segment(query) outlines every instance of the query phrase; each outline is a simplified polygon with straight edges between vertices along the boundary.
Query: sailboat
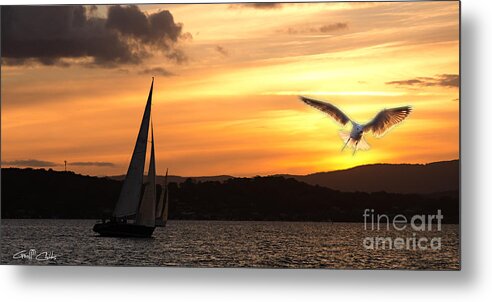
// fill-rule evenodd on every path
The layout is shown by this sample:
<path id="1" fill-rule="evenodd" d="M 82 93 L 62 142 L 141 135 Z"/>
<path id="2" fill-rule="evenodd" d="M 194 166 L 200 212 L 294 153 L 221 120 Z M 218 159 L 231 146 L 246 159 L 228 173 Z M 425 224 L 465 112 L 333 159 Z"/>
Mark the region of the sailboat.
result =
<path id="1" fill-rule="evenodd" d="M 167 170 L 166 174 L 164 187 L 160 191 L 160 196 L 157 196 L 156 171 L 153 126 L 151 119 L 151 112 L 154 77 L 152 79 L 150 90 L 137 139 L 130 163 L 128 169 L 119 197 L 118 201 L 113 211 L 112 216 L 107 223 L 103 218 L 103 221 L 94 225 L 93 230 L 102 236 L 119 237 L 151 237 L 156 227 L 164 227 L 167 221 L 168 205 Z M 151 147 L 150 154 L 150 159 L 147 178 L 147 182 L 144 182 L 144 175 L 145 161 L 147 153 L 149 130 Z"/>
<path id="2" fill-rule="evenodd" d="M 168 216 L 168 195 L 169 197 L 168 188 L 168 170 L 166 170 L 166 174 L 165 177 L 163 190 L 161 190 L 160 197 L 158 202 L 156 206 L 156 212 L 157 214 L 155 224 L 156 222 L 156 227 L 165 227 L 167 222 Z"/>

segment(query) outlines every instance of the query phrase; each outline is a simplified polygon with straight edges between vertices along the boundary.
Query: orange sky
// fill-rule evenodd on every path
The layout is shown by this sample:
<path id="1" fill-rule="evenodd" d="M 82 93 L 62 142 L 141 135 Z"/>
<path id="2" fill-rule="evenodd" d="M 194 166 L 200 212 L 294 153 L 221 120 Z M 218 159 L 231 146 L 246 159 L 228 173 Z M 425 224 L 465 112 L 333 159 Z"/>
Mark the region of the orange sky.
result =
<path id="1" fill-rule="evenodd" d="M 81 63 L 87 58 L 74 59 L 69 67 L 36 64 L 2 66 L 2 167 L 12 166 L 12 161 L 34 159 L 55 163 L 54 169 L 63 169 L 63 159 L 68 161 L 69 169 L 79 173 L 95 175 L 125 174 L 130 159 L 150 84 L 151 74 L 142 74 L 143 69 L 162 68 L 170 72 L 170 76 L 157 75 L 154 89 L 153 118 L 158 173 L 163 174 L 168 167 L 171 174 L 190 176 L 224 174 L 244 176 L 284 173 L 301 174 L 345 168 L 368 163 L 421 163 L 459 158 L 459 91 L 456 80 L 459 70 L 459 7 L 457 2 L 398 3 L 333 3 L 291 4 L 268 8 L 221 5 L 144 5 L 139 8 L 148 15 L 166 8 L 192 37 L 180 39 L 178 46 L 187 57 L 187 62 L 177 64 L 158 52 L 138 65 L 124 64 L 115 68 L 87 67 Z M 297 95 L 306 95 L 332 102 L 357 121 L 365 122 L 385 107 L 413 105 L 414 111 L 407 120 L 381 139 L 365 135 L 372 148 L 352 155 L 351 151 L 341 152 L 342 143 L 338 135 L 339 126 L 320 112 L 300 102 Z M 107 162 L 113 165 L 85 165 L 71 166 L 71 162 Z M 107 7 L 99 7 L 98 14 L 104 17 Z"/>

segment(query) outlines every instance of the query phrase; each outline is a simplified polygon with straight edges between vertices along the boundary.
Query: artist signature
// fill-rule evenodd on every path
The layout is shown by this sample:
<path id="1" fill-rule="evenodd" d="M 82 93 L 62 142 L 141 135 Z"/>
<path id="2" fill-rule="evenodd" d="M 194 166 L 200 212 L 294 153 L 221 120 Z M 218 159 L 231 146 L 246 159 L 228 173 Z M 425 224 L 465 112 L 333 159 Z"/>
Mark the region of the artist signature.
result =
<path id="1" fill-rule="evenodd" d="M 13 255 L 13 259 L 24 259 L 42 261 L 52 260 L 56 260 L 56 258 L 60 255 L 55 255 L 53 251 L 37 253 L 38 252 L 34 249 L 29 249 L 28 251 L 24 250 L 20 251 Z"/>

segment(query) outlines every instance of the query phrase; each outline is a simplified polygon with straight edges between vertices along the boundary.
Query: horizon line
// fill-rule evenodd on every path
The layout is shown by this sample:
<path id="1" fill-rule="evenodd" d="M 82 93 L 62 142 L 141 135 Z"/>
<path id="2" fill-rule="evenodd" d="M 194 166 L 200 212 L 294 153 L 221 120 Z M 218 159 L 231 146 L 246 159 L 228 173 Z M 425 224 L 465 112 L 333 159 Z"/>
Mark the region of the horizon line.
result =
<path id="1" fill-rule="evenodd" d="M 457 161 L 460 161 L 460 158 L 454 158 L 456 159 L 442 160 L 423 163 L 375 163 L 359 165 L 343 169 L 339 169 L 326 171 L 321 171 L 313 172 L 305 174 L 297 174 L 281 173 L 269 174 L 259 175 L 261 174 L 246 176 L 236 176 L 227 174 L 205 175 L 192 176 L 188 175 L 189 176 L 174 175 L 170 174 L 168 177 L 196 178 L 216 177 L 223 176 L 234 178 L 250 178 L 259 177 L 282 176 L 288 175 L 291 176 L 304 176 L 316 174 L 321 173 L 329 173 L 333 172 L 346 171 L 360 167 L 380 165 L 425 165 Z M 5 167 L 1 166 L 0 169 L 27 169 L 52 171 L 61 172 L 68 172 L 76 174 L 85 176 L 98 177 L 106 177 L 111 178 L 124 176 L 127 174 L 109 175 L 97 175 L 83 174 L 70 170 L 57 170 L 52 167 L 25 167 L 13 166 Z M 161 175 L 157 174 L 156 176 L 164 177 L 166 175 Z"/>

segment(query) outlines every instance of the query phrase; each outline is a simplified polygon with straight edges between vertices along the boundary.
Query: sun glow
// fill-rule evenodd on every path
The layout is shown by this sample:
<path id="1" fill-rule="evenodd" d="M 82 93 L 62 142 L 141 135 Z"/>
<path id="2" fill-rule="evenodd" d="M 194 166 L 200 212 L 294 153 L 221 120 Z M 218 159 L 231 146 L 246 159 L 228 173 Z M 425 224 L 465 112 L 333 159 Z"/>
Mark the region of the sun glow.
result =
<path id="1" fill-rule="evenodd" d="M 459 8 L 457 2 L 426 2 L 390 3 L 339 3 L 287 4 L 277 9 L 259 9 L 221 5 L 143 5 L 139 8 L 148 14 L 167 8 L 189 36 L 179 41 L 178 47 L 186 55 L 187 61 L 176 63 L 160 52 L 136 65 L 106 66 L 87 66 L 87 58 L 66 59 L 67 66 L 31 64 L 2 66 L 2 161 L 32 158 L 57 163 L 81 161 L 101 161 L 114 163 L 109 167 L 69 167 L 77 172 L 98 175 L 125 174 L 147 95 L 151 76 L 156 76 L 152 116 L 155 129 L 158 173 L 163 174 L 168 166 L 173 173 L 186 176 L 227 174 L 241 176 L 288 173 L 303 174 L 375 163 L 421 163 L 459 158 L 459 90 L 457 82 L 445 82 L 442 75 L 457 76 L 459 71 Z M 367 122 L 381 109 L 394 106 L 411 105 L 414 110 L 408 119 L 381 140 L 365 135 L 372 148 L 368 151 L 340 151 L 343 144 L 337 132 L 342 128 L 320 112 L 299 102 L 298 95 L 311 96 L 334 103 L 356 121 Z M 104 18 L 106 9 L 101 7 L 97 14 Z"/>

